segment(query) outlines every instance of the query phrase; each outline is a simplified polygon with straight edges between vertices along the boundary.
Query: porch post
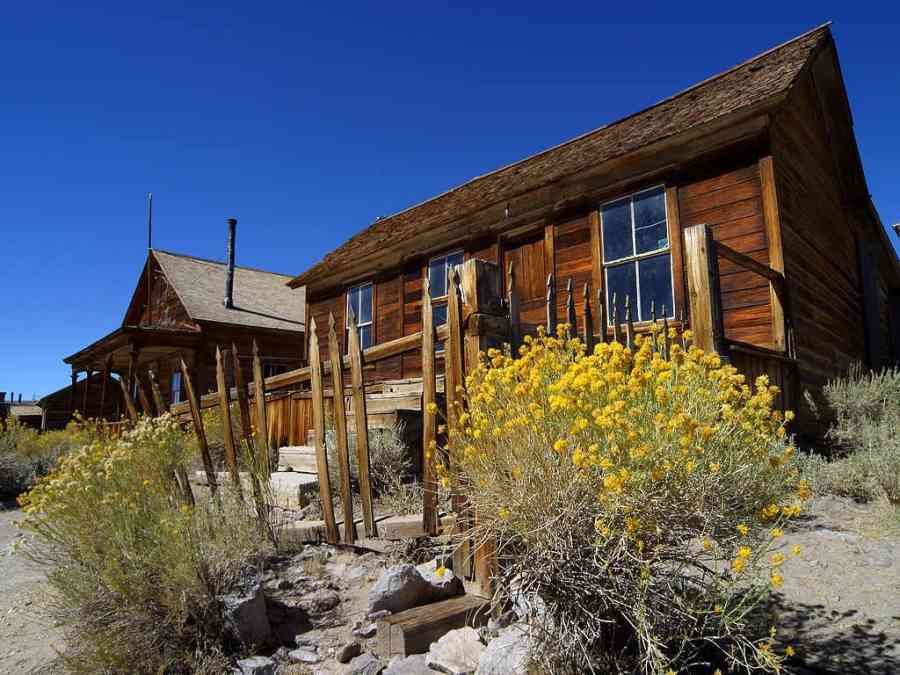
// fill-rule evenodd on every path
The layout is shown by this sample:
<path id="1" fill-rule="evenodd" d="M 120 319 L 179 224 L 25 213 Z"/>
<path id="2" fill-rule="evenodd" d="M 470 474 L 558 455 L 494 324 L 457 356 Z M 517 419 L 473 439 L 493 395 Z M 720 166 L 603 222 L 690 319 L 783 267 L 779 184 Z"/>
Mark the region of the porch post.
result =
<path id="1" fill-rule="evenodd" d="M 717 256 L 711 229 L 706 224 L 699 224 L 684 229 L 685 241 L 684 255 L 686 273 L 688 284 L 690 326 L 693 334 L 693 344 L 702 349 L 718 353 L 723 356 L 727 355 L 724 337 Z"/>
<path id="2" fill-rule="evenodd" d="M 71 381 L 69 401 L 69 410 L 70 416 L 75 413 L 76 397 L 76 388 L 78 372 L 73 366 L 71 376 Z"/>

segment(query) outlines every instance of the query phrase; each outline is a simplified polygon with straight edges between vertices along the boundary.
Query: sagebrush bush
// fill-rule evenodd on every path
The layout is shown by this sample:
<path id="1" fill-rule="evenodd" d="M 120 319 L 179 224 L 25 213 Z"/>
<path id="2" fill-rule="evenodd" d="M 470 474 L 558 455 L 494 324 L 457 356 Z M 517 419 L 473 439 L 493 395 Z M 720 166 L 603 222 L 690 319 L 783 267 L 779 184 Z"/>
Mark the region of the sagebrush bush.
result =
<path id="1" fill-rule="evenodd" d="M 92 442 L 59 459 L 57 467 L 20 500 L 27 515 L 20 526 L 34 534 L 25 553 L 46 569 L 54 600 L 50 617 L 62 625 L 68 649 L 60 656 L 59 668 L 74 673 L 189 673 L 216 666 L 212 672 L 222 672 L 223 628 L 217 595 L 226 591 L 256 565 L 266 548 L 266 538 L 249 500 L 239 500 L 230 485 L 220 486 L 218 502 L 198 498 L 194 507 L 184 497 L 174 475 L 188 460 L 194 445 L 190 435 L 182 430 L 170 414 L 153 419 L 143 419 L 120 440 Z"/>
<path id="2" fill-rule="evenodd" d="M 835 445 L 836 451 L 830 459 L 808 454 L 800 459 L 801 470 L 815 492 L 850 497 L 864 502 L 884 496 L 894 505 L 900 505 L 900 368 L 885 369 L 875 372 L 866 372 L 858 365 L 854 365 L 847 376 L 830 381 L 824 388 L 824 395 L 834 421 L 825 437 Z"/>
<path id="3" fill-rule="evenodd" d="M 525 344 L 518 359 L 493 350 L 466 382 L 462 430 L 449 436 L 449 463 L 439 465 L 443 483 L 465 498 L 475 511 L 469 535 L 478 543 L 493 540 L 499 552 L 500 574 L 498 597 L 529 606 L 540 632 L 545 669 L 571 672 L 622 671 L 662 672 L 693 666 L 776 669 L 781 661 L 764 629 L 751 625 L 751 610 L 783 580 L 779 570 L 785 556 L 769 552 L 783 520 L 798 513 L 808 490 L 787 462 L 795 449 L 784 442 L 784 416 L 771 408 L 776 389 L 761 377 L 753 390 L 733 368 L 699 349 L 673 344 L 670 359 L 664 359 L 646 338 L 634 352 L 617 343 L 598 345 L 590 356 L 578 340 L 542 336 Z"/>

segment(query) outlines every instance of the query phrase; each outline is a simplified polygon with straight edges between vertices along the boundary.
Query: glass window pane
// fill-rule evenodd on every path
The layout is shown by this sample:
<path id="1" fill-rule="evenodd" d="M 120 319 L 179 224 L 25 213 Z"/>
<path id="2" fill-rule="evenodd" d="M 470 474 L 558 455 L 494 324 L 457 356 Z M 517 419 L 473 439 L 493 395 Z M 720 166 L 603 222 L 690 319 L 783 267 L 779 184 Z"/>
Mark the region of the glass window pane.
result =
<path id="1" fill-rule="evenodd" d="M 635 236 L 637 249 L 637 253 L 643 253 L 668 247 L 664 191 L 660 189 L 646 192 L 636 196 L 634 202 Z"/>
<path id="2" fill-rule="evenodd" d="M 447 305 L 437 305 L 432 307 L 433 317 L 433 326 L 437 327 L 446 323 L 447 321 Z"/>
<path id="3" fill-rule="evenodd" d="M 447 266 L 448 281 L 449 279 L 449 275 L 452 271 L 454 267 L 458 266 L 463 264 L 464 260 L 464 255 L 461 253 L 457 253 L 447 257 L 446 268 Z M 449 282 L 447 287 L 449 288 Z"/>
<path id="4" fill-rule="evenodd" d="M 638 261 L 641 297 L 641 320 L 647 321 L 651 319 L 650 310 L 651 301 L 655 302 L 656 316 L 661 319 L 663 315 L 663 306 L 665 306 L 666 315 L 673 319 L 672 275 L 669 253 Z"/>
<path id="5" fill-rule="evenodd" d="M 447 277 L 446 258 L 441 257 L 430 261 L 429 266 L 429 273 L 430 293 L 432 298 L 443 297 L 447 292 Z"/>
<path id="6" fill-rule="evenodd" d="M 611 261 L 633 255 L 633 246 L 631 226 L 631 210 L 630 199 L 624 199 L 603 207 L 602 214 L 604 260 Z"/>
<path id="7" fill-rule="evenodd" d="M 347 309 L 346 324 L 349 328 L 350 322 L 351 311 L 356 318 L 358 323 L 359 317 L 358 298 L 359 290 L 358 286 L 349 289 L 347 299 Z"/>
<path id="8" fill-rule="evenodd" d="M 372 321 L 372 294 L 373 286 L 370 284 L 360 287 L 359 292 L 360 304 L 359 309 L 358 324 L 366 323 Z"/>
<path id="9" fill-rule="evenodd" d="M 613 322 L 613 304 L 612 300 L 614 293 L 616 297 L 616 306 L 618 310 L 618 323 L 623 324 L 625 320 L 625 296 L 630 297 L 633 308 L 637 294 L 634 262 L 630 262 L 607 268 L 607 296 L 608 322 L 611 326 Z M 632 313 L 632 319 L 637 320 L 636 316 Z"/>
<path id="10" fill-rule="evenodd" d="M 358 330 L 359 330 L 360 343 L 362 349 L 366 349 L 372 346 L 372 328 L 371 324 L 364 326 L 360 326 Z"/>

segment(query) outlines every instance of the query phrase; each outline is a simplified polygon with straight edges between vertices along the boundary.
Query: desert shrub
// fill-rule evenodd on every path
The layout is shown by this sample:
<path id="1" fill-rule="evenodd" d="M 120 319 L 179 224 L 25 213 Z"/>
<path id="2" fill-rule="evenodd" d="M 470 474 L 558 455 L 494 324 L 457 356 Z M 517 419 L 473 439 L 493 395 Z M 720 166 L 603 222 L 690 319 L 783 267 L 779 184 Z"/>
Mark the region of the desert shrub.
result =
<path id="1" fill-rule="evenodd" d="M 58 668 L 72 673 L 197 672 L 206 669 L 223 672 L 224 627 L 216 596 L 232 587 L 257 565 L 266 543 L 253 508 L 237 498 L 228 485 L 221 486 L 219 502 L 199 499 L 192 507 L 178 487 L 174 475 L 193 451 L 193 442 L 170 415 L 142 420 L 119 441 L 95 441 L 61 457 L 57 467 L 20 500 L 27 515 L 20 526 L 33 533 L 25 553 L 45 569 L 54 600 L 49 608 L 51 618 L 62 626 L 68 648 L 59 658 Z"/>
<path id="2" fill-rule="evenodd" d="M 60 457 L 87 442 L 95 436 L 92 425 L 78 419 L 72 422 L 64 430 L 55 430 L 42 433 L 11 418 L 4 424 L 0 424 L 0 499 L 11 499 L 24 492 L 41 476 L 46 475 Z"/>
<path id="3" fill-rule="evenodd" d="M 784 442 L 784 417 L 770 408 L 776 391 L 763 376 L 752 389 L 735 369 L 697 348 L 673 344 L 669 360 L 651 350 L 652 340 L 643 340 L 634 352 L 616 343 L 599 345 L 587 356 L 580 341 L 543 337 L 528 341 L 516 360 L 493 349 L 467 381 L 460 430 L 449 438 L 449 466 L 441 465 L 442 482 L 467 499 L 476 513 L 469 535 L 478 544 L 493 539 L 500 564 L 497 599 L 529 608 L 539 630 L 545 670 L 565 672 L 662 672 L 684 668 L 777 669 L 781 660 L 751 611 L 783 579 L 779 571 L 784 555 L 770 553 L 784 519 L 797 513 L 808 490 L 787 462 L 795 449 Z"/>
<path id="4" fill-rule="evenodd" d="M 854 365 L 847 376 L 829 382 L 823 390 L 833 421 L 826 438 L 835 445 L 836 451 L 829 460 L 813 454 L 800 458 L 800 468 L 815 492 L 851 497 L 861 501 L 867 501 L 883 496 L 896 505 L 900 505 L 900 368 L 886 369 L 876 372 L 866 372 L 858 365 Z"/>

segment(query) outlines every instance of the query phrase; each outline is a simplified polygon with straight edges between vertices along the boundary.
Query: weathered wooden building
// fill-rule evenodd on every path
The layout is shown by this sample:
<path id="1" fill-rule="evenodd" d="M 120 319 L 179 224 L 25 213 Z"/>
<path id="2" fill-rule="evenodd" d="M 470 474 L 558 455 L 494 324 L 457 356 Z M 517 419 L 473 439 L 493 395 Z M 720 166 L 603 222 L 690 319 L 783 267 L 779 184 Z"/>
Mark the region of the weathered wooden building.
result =
<path id="1" fill-rule="evenodd" d="M 478 177 L 405 211 L 377 220 L 289 283 L 306 297 L 307 319 L 315 319 L 324 356 L 329 312 L 346 328 L 350 308 L 357 318 L 364 348 L 420 331 L 423 280 L 429 278 L 435 302 L 435 323 L 441 322 L 448 269 L 466 259 L 479 258 L 515 268 L 524 321 L 533 325 L 543 322 L 548 275 L 553 274 L 560 314 L 564 316 L 565 286 L 572 278 L 579 296 L 587 283 L 595 317 L 603 302 L 609 318 L 615 292 L 621 322 L 624 296 L 630 296 L 636 329 L 646 328 L 652 307 L 675 323 L 685 316 L 702 344 L 715 347 L 751 376 L 766 371 L 785 388 L 785 405 L 800 406 L 802 390 L 813 390 L 857 360 L 874 367 L 900 359 L 898 315 L 900 266 L 868 193 L 835 44 L 826 24 L 641 111 L 516 163 Z M 371 381 L 416 378 L 422 369 L 419 354 L 409 353 L 375 363 L 366 374 Z M 698 285 L 710 295 L 710 303 L 699 302 Z M 346 329 L 341 336 L 341 349 L 346 350 Z"/>
<path id="2" fill-rule="evenodd" d="M 114 374 L 127 383 L 131 396 L 139 399 L 138 387 L 143 386 L 149 399 L 149 370 L 154 372 L 166 404 L 185 400 L 179 363 L 182 358 L 191 371 L 195 391 L 202 393 L 216 389 L 216 349 L 221 348 L 226 354 L 230 386 L 232 362 L 230 351 L 233 344 L 237 347 L 245 380 L 252 380 L 251 363 L 253 342 L 257 344 L 266 377 L 299 367 L 303 363 L 305 344 L 304 330 L 305 308 L 304 293 L 290 290 L 286 284 L 290 277 L 261 270 L 234 266 L 232 256 L 230 264 L 152 249 L 149 253 L 120 327 L 63 360 L 73 368 L 67 413 L 77 410 L 87 417 L 116 417 L 125 410 L 110 406 L 109 400 L 118 401 L 113 390 L 120 390 L 120 385 L 109 378 Z"/>

